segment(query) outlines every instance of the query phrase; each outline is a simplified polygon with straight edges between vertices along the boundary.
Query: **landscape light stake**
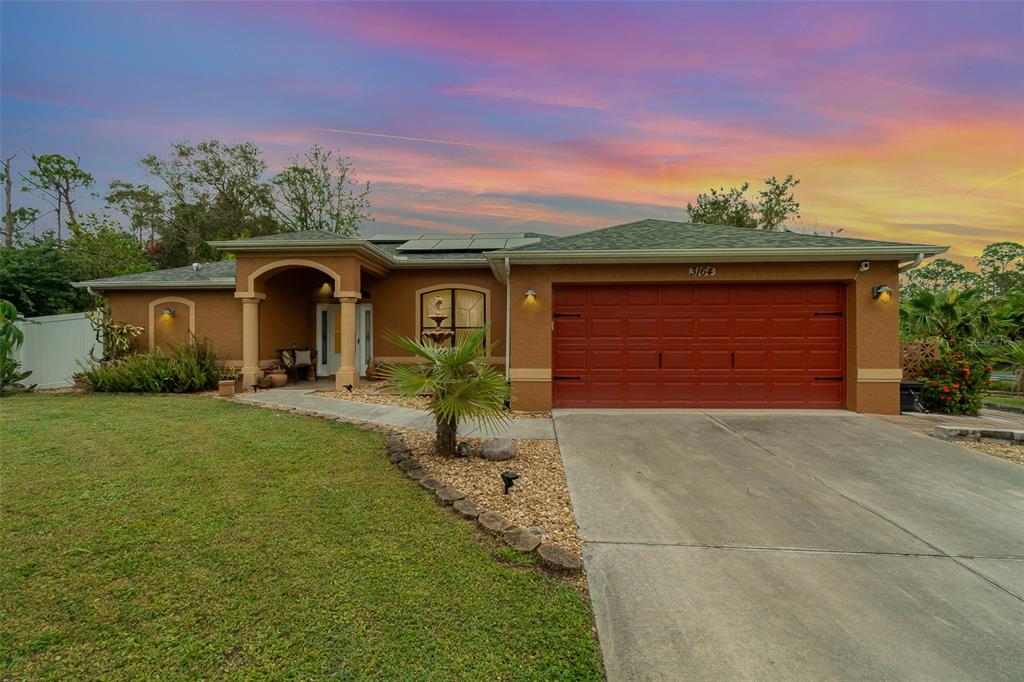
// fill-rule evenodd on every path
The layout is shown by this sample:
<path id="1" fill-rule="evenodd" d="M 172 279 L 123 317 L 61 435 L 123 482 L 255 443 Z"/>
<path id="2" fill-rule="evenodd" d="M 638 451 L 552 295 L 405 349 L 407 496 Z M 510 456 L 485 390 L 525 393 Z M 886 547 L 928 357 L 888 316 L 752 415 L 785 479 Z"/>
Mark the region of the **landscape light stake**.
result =
<path id="1" fill-rule="evenodd" d="M 507 495 L 509 491 L 515 480 L 519 478 L 519 474 L 510 471 L 506 471 L 502 473 L 501 472 L 500 476 L 503 482 L 504 488 L 503 494 Z"/>

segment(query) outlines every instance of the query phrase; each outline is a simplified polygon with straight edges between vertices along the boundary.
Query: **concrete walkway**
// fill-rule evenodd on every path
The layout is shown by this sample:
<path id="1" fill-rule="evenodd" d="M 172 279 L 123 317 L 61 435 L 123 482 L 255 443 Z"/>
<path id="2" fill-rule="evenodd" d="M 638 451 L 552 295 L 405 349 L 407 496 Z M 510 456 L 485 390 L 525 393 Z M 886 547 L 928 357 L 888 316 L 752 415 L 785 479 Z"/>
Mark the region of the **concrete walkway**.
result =
<path id="1" fill-rule="evenodd" d="M 815 680 L 830 679 L 1012 680 L 1024 671 L 1024 467 L 860 415 L 839 412 L 555 410 L 554 415 L 567 481 L 580 530 L 592 602 L 608 680 Z"/>
<path id="2" fill-rule="evenodd" d="M 314 390 L 304 386 L 296 387 L 290 386 L 277 389 L 271 389 L 239 396 L 239 400 L 259 405 L 305 409 L 343 418 L 389 426 L 421 430 L 431 432 L 435 431 L 435 422 L 430 413 L 419 409 L 365 403 L 314 395 Z M 555 439 L 552 419 L 519 419 L 509 421 L 492 429 L 470 422 L 460 428 L 460 437 L 484 438 Z"/>

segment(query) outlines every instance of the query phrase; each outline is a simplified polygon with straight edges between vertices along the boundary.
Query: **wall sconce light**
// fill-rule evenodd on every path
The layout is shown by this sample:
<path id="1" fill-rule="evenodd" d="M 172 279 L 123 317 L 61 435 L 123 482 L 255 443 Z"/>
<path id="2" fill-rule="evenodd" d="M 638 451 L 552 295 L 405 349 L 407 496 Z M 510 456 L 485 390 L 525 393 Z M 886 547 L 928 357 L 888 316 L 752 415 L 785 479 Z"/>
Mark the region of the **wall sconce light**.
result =
<path id="1" fill-rule="evenodd" d="M 175 308 L 169 307 L 164 309 L 163 313 L 163 317 L 168 318 L 173 318 L 175 315 Z"/>
<path id="2" fill-rule="evenodd" d="M 524 293 L 525 299 L 529 302 L 534 302 L 537 296 L 537 292 L 533 289 L 529 289 Z"/>
<path id="3" fill-rule="evenodd" d="M 892 288 L 886 285 L 880 285 L 873 288 L 872 293 L 873 298 L 884 303 L 888 302 L 891 298 L 893 292 Z"/>

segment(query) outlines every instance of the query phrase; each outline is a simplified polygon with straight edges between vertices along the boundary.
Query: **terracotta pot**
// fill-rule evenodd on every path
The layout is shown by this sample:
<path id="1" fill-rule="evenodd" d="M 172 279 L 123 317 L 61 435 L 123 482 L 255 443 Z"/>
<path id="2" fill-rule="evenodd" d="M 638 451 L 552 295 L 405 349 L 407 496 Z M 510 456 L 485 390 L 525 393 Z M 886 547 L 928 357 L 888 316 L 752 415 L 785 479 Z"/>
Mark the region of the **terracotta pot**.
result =
<path id="1" fill-rule="evenodd" d="M 235 395 L 236 383 L 237 382 L 233 379 L 220 380 L 218 386 L 219 395 L 223 397 L 230 397 Z"/>
<path id="2" fill-rule="evenodd" d="M 284 386 L 287 382 L 288 376 L 286 370 L 276 370 L 272 371 L 268 371 L 264 374 L 270 379 L 272 388 L 278 388 Z"/>

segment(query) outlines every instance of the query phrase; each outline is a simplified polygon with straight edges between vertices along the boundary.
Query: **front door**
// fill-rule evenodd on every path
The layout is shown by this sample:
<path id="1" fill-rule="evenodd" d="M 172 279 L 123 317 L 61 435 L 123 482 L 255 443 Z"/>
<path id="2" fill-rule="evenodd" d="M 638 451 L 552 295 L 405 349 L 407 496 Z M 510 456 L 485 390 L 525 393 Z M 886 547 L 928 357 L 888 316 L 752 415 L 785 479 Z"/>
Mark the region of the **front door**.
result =
<path id="1" fill-rule="evenodd" d="M 356 366 L 360 376 L 366 376 L 368 366 L 372 363 L 373 353 L 373 315 L 372 304 L 356 304 L 356 313 L 357 328 L 356 333 Z"/>
<path id="2" fill-rule="evenodd" d="M 340 304 L 318 304 L 316 308 L 316 331 L 318 358 L 317 374 L 321 376 L 327 376 L 335 374 L 340 367 L 341 362 L 340 345 Z"/>

